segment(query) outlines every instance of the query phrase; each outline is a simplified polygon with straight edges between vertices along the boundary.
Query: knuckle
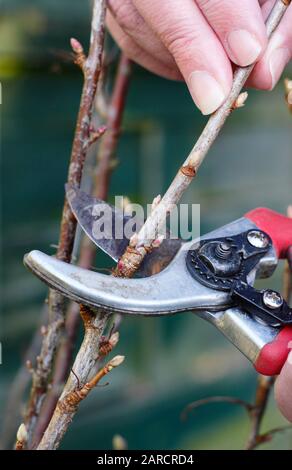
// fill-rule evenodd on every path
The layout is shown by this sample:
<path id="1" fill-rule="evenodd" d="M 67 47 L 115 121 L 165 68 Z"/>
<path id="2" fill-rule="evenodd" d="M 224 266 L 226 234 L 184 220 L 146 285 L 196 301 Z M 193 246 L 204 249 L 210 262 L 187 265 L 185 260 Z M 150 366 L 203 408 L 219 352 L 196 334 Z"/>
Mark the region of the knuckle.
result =
<path id="1" fill-rule="evenodd" d="M 131 33 L 135 31 L 139 28 L 141 20 L 139 16 L 135 10 L 130 0 L 108 0 L 108 7 L 111 13 L 114 17 L 121 28 L 129 33 Z"/>
<path id="2" fill-rule="evenodd" d="M 195 33 L 189 26 L 183 26 L 172 28 L 166 28 L 161 35 L 161 39 L 169 50 L 174 56 L 182 54 L 183 55 L 187 55 L 189 50 L 194 46 L 197 40 Z"/>

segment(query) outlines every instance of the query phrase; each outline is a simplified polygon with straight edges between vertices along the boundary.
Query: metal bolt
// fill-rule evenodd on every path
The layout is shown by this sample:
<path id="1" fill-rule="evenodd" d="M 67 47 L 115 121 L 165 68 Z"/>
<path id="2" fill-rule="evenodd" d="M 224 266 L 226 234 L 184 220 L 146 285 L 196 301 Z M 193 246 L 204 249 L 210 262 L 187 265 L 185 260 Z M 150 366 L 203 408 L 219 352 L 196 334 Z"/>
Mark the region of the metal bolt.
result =
<path id="1" fill-rule="evenodd" d="M 278 292 L 271 290 L 266 290 L 263 294 L 263 301 L 266 306 L 271 309 L 276 309 L 282 306 L 283 302 L 283 298 L 282 297 Z"/>
<path id="2" fill-rule="evenodd" d="M 228 251 L 228 253 L 231 249 L 231 245 L 228 243 L 221 242 L 223 243 L 219 243 L 221 244 L 219 245 L 222 251 Z"/>
<path id="3" fill-rule="evenodd" d="M 257 230 L 253 230 L 248 233 L 247 238 L 248 242 L 253 246 L 257 248 L 264 248 L 268 246 L 269 242 L 269 240 L 267 236 L 262 232 Z"/>
<path id="4" fill-rule="evenodd" d="M 215 251 L 216 255 L 220 258 L 226 259 L 227 258 L 231 255 L 232 251 L 231 245 L 229 243 L 221 242 L 216 247 Z"/>

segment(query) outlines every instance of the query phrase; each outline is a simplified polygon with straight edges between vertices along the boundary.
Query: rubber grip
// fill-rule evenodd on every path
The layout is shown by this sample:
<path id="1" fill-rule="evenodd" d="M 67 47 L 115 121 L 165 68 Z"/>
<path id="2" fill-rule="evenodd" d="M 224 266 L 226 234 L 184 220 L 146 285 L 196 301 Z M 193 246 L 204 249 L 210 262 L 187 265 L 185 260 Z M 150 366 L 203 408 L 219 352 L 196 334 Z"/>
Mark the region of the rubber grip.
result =
<path id="1" fill-rule="evenodd" d="M 245 214 L 245 217 L 252 221 L 260 229 L 267 233 L 271 238 L 278 257 L 279 258 L 285 258 L 287 254 L 288 249 L 292 244 L 292 218 L 289 218 L 272 210 L 265 208 L 257 208 Z"/>
<path id="2" fill-rule="evenodd" d="M 256 361 L 254 366 L 258 373 L 269 376 L 276 375 L 280 373 L 282 368 L 286 361 L 287 357 L 289 353 L 292 348 L 292 326 L 285 326 L 279 333 L 276 337 L 274 341 L 268 343 L 262 348 Z"/>

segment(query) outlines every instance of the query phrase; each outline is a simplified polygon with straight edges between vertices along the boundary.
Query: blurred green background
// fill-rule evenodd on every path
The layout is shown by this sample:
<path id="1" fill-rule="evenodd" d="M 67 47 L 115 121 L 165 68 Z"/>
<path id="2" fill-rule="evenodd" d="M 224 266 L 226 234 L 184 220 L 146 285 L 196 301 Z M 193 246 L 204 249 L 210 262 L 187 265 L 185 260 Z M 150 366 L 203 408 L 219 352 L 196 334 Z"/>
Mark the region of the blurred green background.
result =
<path id="1" fill-rule="evenodd" d="M 0 368 L 0 406 L 2 417 L 14 375 L 22 362 L 23 356 L 38 322 L 46 288 L 22 266 L 22 255 L 35 247 L 51 254 L 58 239 L 58 224 L 64 196 L 64 186 L 82 83 L 81 72 L 66 59 L 70 36 L 78 37 L 85 46 L 88 42 L 90 17 L 90 2 L 72 2 L 68 0 L 1 0 L 0 61 L 2 92 L 1 119 L 2 162 L 1 183 L 2 207 L 1 231 L 2 241 L 1 274 L 2 278 L 1 307 L 2 364 Z M 244 410 L 225 404 L 213 404 L 196 411 L 183 423 L 179 414 L 190 401 L 213 395 L 232 395 L 246 399 L 252 398 L 256 384 L 256 375 L 249 363 L 210 326 L 190 313 L 174 317 L 153 319 L 125 319 L 121 326 L 121 340 L 115 352 L 126 355 L 126 362 L 111 374 L 109 387 L 96 389 L 83 403 L 63 442 L 63 448 L 93 449 L 111 448 L 113 435 L 120 434 L 127 440 L 130 449 L 238 449 L 243 447 L 248 433 L 249 423 Z M 261 204 L 284 213 L 291 200 L 292 151 L 291 120 L 283 100 L 283 82 L 272 92 L 251 91 L 246 107 L 232 115 L 209 154 L 197 178 L 185 196 L 184 202 L 201 203 L 201 229 L 203 233 L 241 216 L 245 212 Z M 149 203 L 155 195 L 164 191 L 201 131 L 205 121 L 193 104 L 184 84 L 166 81 L 135 66 L 133 74 L 118 153 L 119 165 L 112 178 L 110 198 L 117 194 L 127 195 L 133 202 Z M 292 449 L 292 431 L 277 436 L 263 448 Z M 285 423 L 272 400 L 264 424 L 264 430 Z M 264 283 L 281 289 L 281 265 L 274 277 Z M 105 257 L 97 259 L 98 266 L 104 266 Z"/>

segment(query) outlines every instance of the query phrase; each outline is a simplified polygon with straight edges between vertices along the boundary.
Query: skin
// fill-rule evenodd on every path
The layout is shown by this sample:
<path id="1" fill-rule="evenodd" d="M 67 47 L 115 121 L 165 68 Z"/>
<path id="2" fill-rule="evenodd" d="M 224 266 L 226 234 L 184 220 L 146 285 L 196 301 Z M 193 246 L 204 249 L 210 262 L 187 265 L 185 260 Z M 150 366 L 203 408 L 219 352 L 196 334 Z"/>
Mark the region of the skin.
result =
<path id="1" fill-rule="evenodd" d="M 264 22 L 274 4 L 274 0 L 177 0 L 108 0 L 109 10 L 107 14 L 107 25 L 112 36 L 128 57 L 145 68 L 165 78 L 176 80 L 184 80 L 195 103 L 203 114 L 207 115 L 215 111 L 226 98 L 230 90 L 234 65 L 246 66 L 256 61 L 257 64 L 248 82 L 249 86 L 264 90 L 272 90 L 280 78 L 285 67 L 292 57 L 292 3 L 289 7 L 268 46 Z M 276 400 L 281 411 L 288 420 L 292 421 L 292 351 L 276 382 L 275 389 Z"/>

